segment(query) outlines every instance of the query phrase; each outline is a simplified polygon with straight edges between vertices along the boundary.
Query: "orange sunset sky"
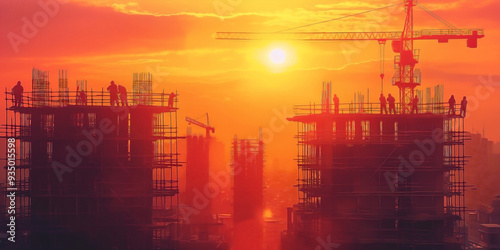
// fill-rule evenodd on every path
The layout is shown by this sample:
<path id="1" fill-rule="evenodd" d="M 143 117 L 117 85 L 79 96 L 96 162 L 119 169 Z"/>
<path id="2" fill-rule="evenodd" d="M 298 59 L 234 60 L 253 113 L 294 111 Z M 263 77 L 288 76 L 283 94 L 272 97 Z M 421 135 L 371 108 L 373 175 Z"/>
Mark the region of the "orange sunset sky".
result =
<path id="1" fill-rule="evenodd" d="M 224 41 L 212 39 L 216 31 L 275 31 L 352 14 L 401 2 L 397 0 L 336 1 L 330 0 L 177 0 L 152 1 L 78 0 L 74 1 L 22 0 L 18 1 L 0 0 L 0 84 L 10 89 L 18 80 L 22 81 L 27 92 L 31 87 L 31 68 L 50 70 L 52 87 L 57 89 L 57 69 L 67 69 L 70 86 L 74 91 L 76 80 L 86 79 L 93 90 L 100 90 L 112 80 L 132 90 L 132 73 L 149 71 L 154 75 L 155 91 L 179 91 L 179 124 L 182 135 L 187 127 L 184 116 L 199 117 L 208 111 L 211 123 L 216 127 L 216 137 L 229 148 L 231 138 L 235 135 L 243 138 L 257 136 L 259 127 L 265 129 L 267 170 L 296 171 L 295 159 L 296 149 L 294 137 L 296 126 L 283 119 L 292 115 L 293 104 L 320 103 L 322 81 L 330 81 L 341 102 L 350 102 L 355 92 L 366 92 L 370 87 L 370 101 L 376 100 L 380 91 L 379 68 L 379 46 L 376 41 L 319 43 L 308 42 Z M 420 62 L 417 66 L 422 72 L 422 88 L 445 84 L 445 98 L 454 93 L 459 101 L 464 94 L 470 97 L 466 129 L 482 131 L 483 125 L 489 140 L 500 141 L 500 17 L 500 0 L 420 0 L 422 4 L 459 28 L 484 28 L 486 37 L 479 40 L 477 49 L 468 49 L 464 40 L 458 40 L 443 44 L 432 41 L 416 41 L 415 48 L 421 49 Z M 405 13 L 400 9 L 386 10 L 303 28 L 296 31 L 402 31 Z M 415 30 L 447 27 L 420 9 L 415 8 Z M 397 88 L 389 85 L 393 71 L 393 54 L 389 43 L 385 51 L 385 91 L 397 95 Z M 277 66 L 269 61 L 269 52 L 278 48 L 286 52 L 285 62 Z M 22 29 L 26 22 L 33 23 L 35 29 Z M 0 122 L 4 122 L 3 101 Z M 52 3 L 47 11 L 43 3 Z"/>

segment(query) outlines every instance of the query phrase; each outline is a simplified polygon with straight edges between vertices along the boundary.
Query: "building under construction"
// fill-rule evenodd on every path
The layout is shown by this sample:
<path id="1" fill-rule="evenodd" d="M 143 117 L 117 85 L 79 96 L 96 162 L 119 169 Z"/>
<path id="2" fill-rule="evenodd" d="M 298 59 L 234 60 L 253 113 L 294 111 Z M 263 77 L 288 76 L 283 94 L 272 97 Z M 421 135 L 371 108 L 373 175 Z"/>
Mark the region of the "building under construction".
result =
<path id="1" fill-rule="evenodd" d="M 177 170 L 179 166 L 177 144 L 177 102 L 172 106 L 167 106 L 168 94 L 147 92 L 146 101 L 136 105 L 115 107 L 110 106 L 110 95 L 106 92 L 86 91 L 86 81 L 79 82 L 87 100 L 82 102 L 80 93 L 68 91 L 67 80 L 60 79 L 60 92 L 50 90 L 48 73 L 33 69 L 32 92 L 24 92 L 22 107 L 12 106 L 14 96 L 6 88 L 6 123 L 2 128 L 2 138 L 16 138 L 16 159 L 15 182 L 8 182 L 4 190 L 9 193 L 14 187 L 16 196 L 16 238 L 15 249 L 177 249 L 178 226 L 178 175 Z M 130 101 L 145 99 L 143 94 L 140 98 L 129 97 Z M 66 78 L 66 73 L 59 73 L 60 77 Z"/>
<path id="2" fill-rule="evenodd" d="M 264 153 L 264 148 L 262 132 L 258 139 L 242 139 L 234 138 L 232 148 L 232 161 L 234 184 L 234 203 L 233 222 L 234 228 L 233 245 L 233 249 L 246 249 L 259 250 L 263 248 L 263 190 L 264 186 L 263 179 Z"/>
<path id="3" fill-rule="evenodd" d="M 214 200 L 220 191 L 220 187 L 210 178 L 213 167 L 211 161 L 212 152 L 211 147 L 216 139 L 209 134 L 215 132 L 215 128 L 209 125 L 208 112 L 206 124 L 190 117 L 185 117 L 189 125 L 195 125 L 206 130 L 205 136 L 193 134 L 191 127 L 188 127 L 186 138 L 186 189 L 182 196 L 183 200 L 181 204 L 180 211 L 183 223 L 181 227 L 179 249 L 194 250 L 225 250 L 229 249 L 228 245 L 224 236 L 224 228 L 226 225 L 219 220 L 218 215 L 214 215 Z"/>
<path id="4" fill-rule="evenodd" d="M 196 196 L 203 193 L 205 189 L 209 186 L 210 181 L 209 170 L 209 151 L 210 137 L 197 136 L 188 133 L 186 137 L 186 143 L 187 147 L 186 154 L 186 185 L 185 202 L 187 206 L 195 207 L 196 200 Z M 214 221 L 212 214 L 212 203 L 210 199 L 206 198 L 206 203 L 203 203 L 204 206 L 197 208 L 200 213 L 191 215 L 188 219 L 190 227 L 190 233 L 185 235 L 188 236 L 197 235 L 198 239 L 208 241 L 209 237 L 209 227 Z"/>
<path id="5" fill-rule="evenodd" d="M 420 102 L 420 112 L 416 114 L 402 113 L 399 108 L 398 114 L 381 114 L 380 104 L 361 103 L 339 104 L 338 113 L 328 102 L 330 95 L 324 92 L 322 105 L 295 106 L 296 116 L 288 120 L 297 122 L 299 203 L 288 210 L 288 226 L 282 238 L 282 249 L 372 249 L 462 249 L 466 243 L 464 219 L 465 208 L 464 195 L 464 142 L 466 138 L 464 131 L 464 120 L 460 115 L 447 114 L 449 108 L 441 103 L 432 103 L 433 97 L 427 103 Z"/>

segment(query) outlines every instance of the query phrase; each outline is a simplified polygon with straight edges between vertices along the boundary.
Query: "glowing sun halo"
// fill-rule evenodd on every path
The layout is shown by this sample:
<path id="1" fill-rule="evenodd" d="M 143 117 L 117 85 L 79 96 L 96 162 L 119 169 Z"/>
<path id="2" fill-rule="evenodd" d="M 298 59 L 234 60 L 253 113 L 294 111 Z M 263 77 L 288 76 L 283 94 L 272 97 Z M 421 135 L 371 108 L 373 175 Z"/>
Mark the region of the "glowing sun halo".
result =
<path id="1" fill-rule="evenodd" d="M 286 57 L 286 56 L 285 52 L 281 49 L 273 49 L 275 50 L 271 51 L 270 56 L 269 56 L 272 63 L 277 64 L 281 64 L 285 61 Z"/>
<path id="2" fill-rule="evenodd" d="M 270 209 L 266 209 L 264 212 L 263 216 L 265 217 L 263 218 L 269 219 L 273 217 L 273 214 L 271 210 Z"/>

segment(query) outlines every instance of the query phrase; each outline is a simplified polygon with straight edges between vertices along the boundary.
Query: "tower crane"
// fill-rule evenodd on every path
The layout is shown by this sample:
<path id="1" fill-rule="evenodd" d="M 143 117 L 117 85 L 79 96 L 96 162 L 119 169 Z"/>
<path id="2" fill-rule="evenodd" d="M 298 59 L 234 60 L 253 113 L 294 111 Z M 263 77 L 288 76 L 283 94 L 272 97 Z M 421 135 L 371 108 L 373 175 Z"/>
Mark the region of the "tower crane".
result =
<path id="1" fill-rule="evenodd" d="M 204 128 L 206 131 L 206 138 L 210 138 L 210 132 L 215 133 L 215 128 L 211 126 L 210 127 L 209 120 L 209 116 L 207 112 L 206 114 L 207 120 L 207 124 L 205 124 L 192 118 L 188 117 L 185 118 L 185 119 L 188 123 L 189 124 L 193 124 L 200 127 Z"/>
<path id="2" fill-rule="evenodd" d="M 307 41 L 317 41 L 374 40 L 379 42 L 382 51 L 386 41 L 391 41 L 393 50 L 396 54 L 394 60 L 394 64 L 395 72 L 392 78 L 392 85 L 399 87 L 399 100 L 401 107 L 402 113 L 409 112 L 410 103 L 414 96 L 414 89 L 421 84 L 421 74 L 419 69 L 415 69 L 415 65 L 419 62 L 419 51 L 413 49 L 413 42 L 416 40 L 436 40 L 440 43 L 446 43 L 450 40 L 457 39 L 465 39 L 468 48 L 477 48 L 477 39 L 484 37 L 484 29 L 459 29 L 444 20 L 420 4 L 413 0 L 403 0 L 406 12 L 406 16 L 404 26 L 402 31 L 388 32 L 289 32 L 294 28 L 276 32 L 217 32 L 214 39 L 227 40 L 284 40 Z M 445 24 L 450 29 L 435 29 L 413 30 L 413 7 L 417 5 L 432 16 Z M 384 78 L 383 65 L 383 58 L 381 58 L 381 70 L 380 75 L 382 83 Z M 308 25 L 301 26 L 295 28 L 300 28 L 316 24 L 341 19 L 337 18 Z M 389 7 L 395 5 L 391 5 L 373 10 L 377 10 Z M 366 13 L 370 11 L 366 11 L 358 14 Z M 384 55 L 381 50 L 381 57 Z"/>

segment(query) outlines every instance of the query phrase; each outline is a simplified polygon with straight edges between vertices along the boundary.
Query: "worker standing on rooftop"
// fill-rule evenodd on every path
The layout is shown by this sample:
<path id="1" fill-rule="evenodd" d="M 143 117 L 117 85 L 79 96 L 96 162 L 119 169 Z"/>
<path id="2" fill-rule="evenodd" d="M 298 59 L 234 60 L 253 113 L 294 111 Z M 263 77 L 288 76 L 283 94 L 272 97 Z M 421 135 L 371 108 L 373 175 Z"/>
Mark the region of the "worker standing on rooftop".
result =
<path id="1" fill-rule="evenodd" d="M 18 81 L 16 85 L 12 88 L 12 92 L 14 96 L 14 106 L 18 107 L 22 106 L 22 97 L 24 89 L 22 85 L 21 86 L 21 81 Z"/>
<path id="2" fill-rule="evenodd" d="M 87 105 L 87 97 L 85 91 L 82 89 L 79 93 L 79 97 L 81 102 L 82 102 L 83 105 Z"/>
<path id="3" fill-rule="evenodd" d="M 168 105 L 168 107 L 173 107 L 174 101 L 174 99 L 177 95 L 173 92 L 171 92 L 169 96 Z"/>
<path id="4" fill-rule="evenodd" d="M 337 114 L 339 113 L 339 99 L 335 93 L 333 98 L 334 106 L 334 113 Z"/>
<path id="5" fill-rule="evenodd" d="M 79 86 L 77 86 L 75 97 L 75 105 L 79 105 L 80 98 L 79 94 L 80 96 Z"/>
<path id="6" fill-rule="evenodd" d="M 451 96 L 448 102 L 449 104 L 449 109 L 448 114 L 450 114 L 450 113 L 454 115 L 455 115 L 455 104 L 456 102 L 454 96 L 455 95 L 451 95 Z"/>
<path id="7" fill-rule="evenodd" d="M 395 103 L 395 98 L 390 94 L 388 94 L 387 101 L 389 104 L 389 114 L 392 114 L 393 111 L 395 115 L 396 114 Z"/>
<path id="8" fill-rule="evenodd" d="M 386 106 L 387 102 L 385 97 L 382 92 L 379 99 L 380 103 L 380 112 L 382 115 L 384 110 L 386 115 L 387 113 L 387 108 Z"/>
<path id="9" fill-rule="evenodd" d="M 118 90 L 117 86 L 114 81 L 111 81 L 110 84 L 107 89 L 109 91 L 110 95 L 110 105 L 113 106 L 115 105 L 115 101 L 117 106 L 119 106 L 118 97 Z"/>
<path id="10" fill-rule="evenodd" d="M 461 102 L 461 106 L 460 115 L 463 117 L 467 116 L 466 115 L 466 109 L 468 101 L 466 100 L 466 96 L 464 96 Z"/>
<path id="11" fill-rule="evenodd" d="M 127 95 L 127 91 L 125 87 L 121 85 L 118 85 L 118 89 L 120 96 L 120 98 L 122 106 L 127 106 L 128 108 Z"/>

